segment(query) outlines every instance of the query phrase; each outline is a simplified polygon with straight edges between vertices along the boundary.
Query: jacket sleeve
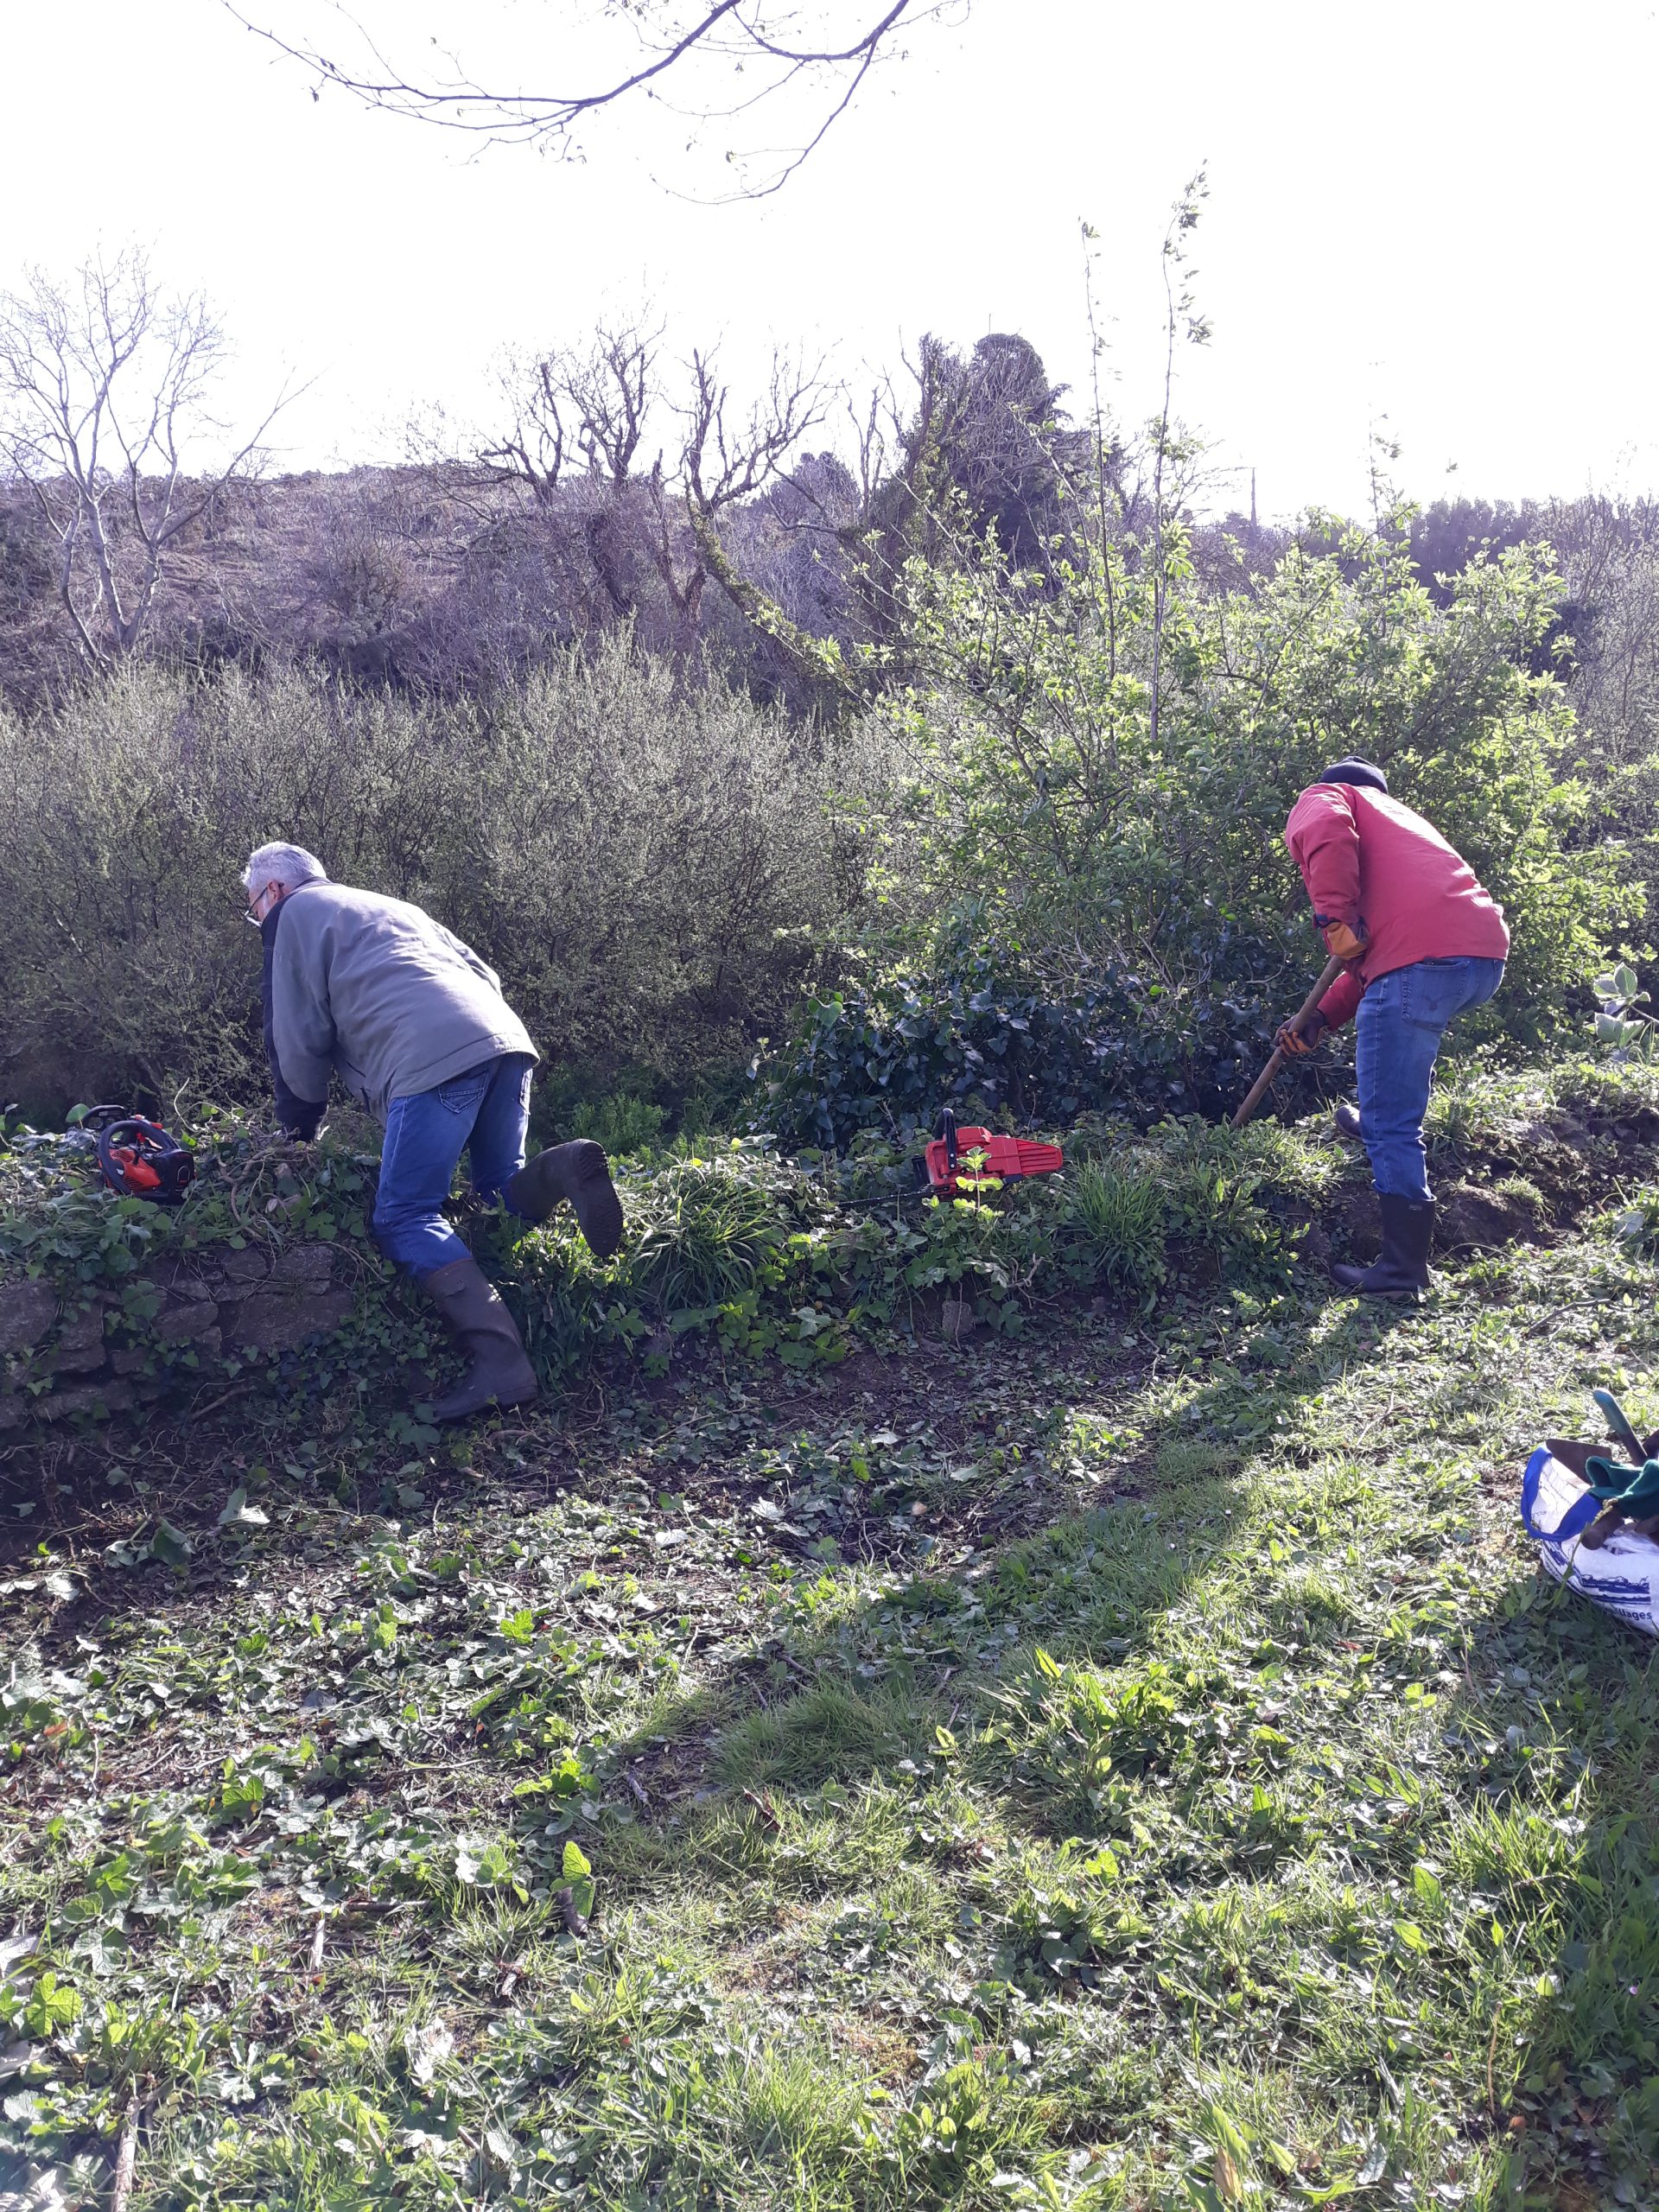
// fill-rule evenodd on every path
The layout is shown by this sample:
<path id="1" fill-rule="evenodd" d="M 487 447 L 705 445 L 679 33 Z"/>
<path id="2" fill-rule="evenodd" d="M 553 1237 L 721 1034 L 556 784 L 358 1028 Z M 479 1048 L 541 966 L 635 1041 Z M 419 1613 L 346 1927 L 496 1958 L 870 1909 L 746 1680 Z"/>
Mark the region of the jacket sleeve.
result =
<path id="1" fill-rule="evenodd" d="M 1319 1009 L 1331 1029 L 1338 1029 L 1353 1018 L 1363 993 L 1364 985 L 1359 975 L 1351 967 L 1345 970 L 1321 1001 Z"/>
<path id="2" fill-rule="evenodd" d="M 311 974 L 295 930 L 273 931 L 269 950 L 269 980 L 265 995 L 266 1040 L 279 1123 L 293 1135 L 313 1136 L 326 1106 L 335 1043 L 334 1026 L 327 1007 L 326 976 Z"/>
<path id="3" fill-rule="evenodd" d="M 1343 785 L 1314 785 L 1303 792 L 1286 824 L 1285 841 L 1300 869 L 1316 916 L 1320 921 L 1340 920 L 1352 926 L 1359 922 L 1359 836 L 1351 803 Z"/>

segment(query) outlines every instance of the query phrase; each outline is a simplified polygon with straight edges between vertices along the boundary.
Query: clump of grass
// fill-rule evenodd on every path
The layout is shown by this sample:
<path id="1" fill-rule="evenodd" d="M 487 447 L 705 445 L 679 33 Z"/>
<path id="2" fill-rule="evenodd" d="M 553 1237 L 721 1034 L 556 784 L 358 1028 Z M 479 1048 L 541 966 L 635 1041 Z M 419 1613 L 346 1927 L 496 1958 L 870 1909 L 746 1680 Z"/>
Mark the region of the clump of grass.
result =
<path id="1" fill-rule="evenodd" d="M 1236 1465 L 1239 1456 L 1237 1446 L 1222 1440 L 1206 1436 L 1179 1436 L 1168 1438 L 1159 1446 L 1154 1463 L 1156 1473 L 1166 1480 L 1179 1484 L 1224 1471 Z"/>
<path id="2" fill-rule="evenodd" d="M 630 1240 L 625 1260 L 631 1285 L 667 1311 L 721 1305 L 747 1292 L 790 1234 L 793 1224 L 772 1179 L 730 1171 L 716 1160 L 672 1162 L 652 1178 L 649 1186 L 631 1194 Z"/>
<path id="3" fill-rule="evenodd" d="M 1188 1764 L 1198 1737 L 1208 1686 L 1204 1672 L 1151 1658 L 1122 1669 L 1102 1670 L 1080 1662 L 1063 1666 L 1039 1646 L 1027 1673 L 993 1694 L 999 1714 L 987 1734 L 1012 1755 L 1016 1771 L 1039 1789 L 1061 1822 L 1097 1827 L 1127 1808 L 1122 1786 L 1149 1776 L 1166 1780 Z"/>
<path id="4" fill-rule="evenodd" d="M 1476 1142 L 1481 1117 L 1478 1089 L 1467 1075 L 1455 1075 L 1449 1080 L 1437 1084 L 1432 1092 L 1424 1122 L 1424 1144 L 1431 1160 L 1462 1159 Z"/>
<path id="5" fill-rule="evenodd" d="M 659 1104 L 624 1090 L 595 1100 L 582 1100 L 571 1110 L 568 1135 L 574 1138 L 587 1138 L 599 1143 L 613 1158 L 622 1159 L 649 1154 L 658 1147 L 667 1117 L 666 1109 Z"/>
<path id="6" fill-rule="evenodd" d="M 1586 1059 L 1563 1062 L 1547 1072 L 1548 1090 L 1558 1107 L 1576 1114 L 1588 1114 L 1603 1118 L 1617 1118 L 1659 1110 L 1659 1066 L 1637 1062 L 1598 1061 Z"/>
<path id="7" fill-rule="evenodd" d="M 1548 1210 L 1546 1200 L 1535 1183 L 1521 1175 L 1510 1175 L 1501 1179 L 1493 1185 L 1494 1194 L 1511 1206 L 1536 1220 L 1543 1217 Z"/>
<path id="8" fill-rule="evenodd" d="M 1150 1175 L 1134 1164 L 1088 1161 L 1068 1179 L 1065 1219 L 1071 1235 L 1069 1255 L 1096 1282 L 1138 1300 L 1155 1289 L 1166 1277 L 1164 1194 Z"/>
<path id="9" fill-rule="evenodd" d="M 802 1787 L 888 1769 L 904 1756 L 925 1752 L 938 1722 L 928 1700 L 918 1700 L 903 1687 L 885 1684 L 865 1694 L 833 1681 L 824 1681 L 785 1701 L 750 1715 L 725 1734 L 715 1756 L 717 1772 L 733 1785 L 754 1787 L 779 1783 Z"/>
<path id="10" fill-rule="evenodd" d="M 1344 1160 L 1328 1141 L 1328 1128 L 1322 1117 L 1311 1127 L 1287 1125 L 1266 1115 L 1236 1130 L 1229 1124 L 1189 1116 L 1163 1123 L 1152 1132 L 1147 1142 L 1166 1170 L 1194 1172 L 1211 1179 L 1218 1176 L 1264 1194 L 1312 1202 L 1328 1193 L 1341 1179 Z"/>

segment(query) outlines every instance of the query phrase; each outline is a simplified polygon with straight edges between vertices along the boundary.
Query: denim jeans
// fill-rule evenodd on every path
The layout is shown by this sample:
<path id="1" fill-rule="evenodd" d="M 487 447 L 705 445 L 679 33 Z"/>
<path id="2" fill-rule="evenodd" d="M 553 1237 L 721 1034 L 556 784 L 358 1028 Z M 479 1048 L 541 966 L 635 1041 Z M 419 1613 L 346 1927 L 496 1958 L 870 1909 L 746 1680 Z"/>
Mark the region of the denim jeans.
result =
<path id="1" fill-rule="evenodd" d="M 472 1186 L 485 1199 L 496 1198 L 524 1163 L 532 1061 L 520 1053 L 492 1058 L 434 1090 L 394 1098 L 388 1112 L 372 1227 L 386 1256 L 418 1279 L 467 1254 L 467 1248 L 442 1216 L 461 1154 L 467 1151 Z"/>
<path id="2" fill-rule="evenodd" d="M 1418 962 L 1381 976 L 1367 987 L 1357 1013 L 1357 1075 L 1361 1129 L 1377 1192 L 1421 1201 L 1428 1200 L 1423 1128 L 1432 1075 L 1444 1030 L 1458 1014 L 1487 1001 L 1498 988 L 1504 969 L 1501 959 L 1460 957 Z"/>

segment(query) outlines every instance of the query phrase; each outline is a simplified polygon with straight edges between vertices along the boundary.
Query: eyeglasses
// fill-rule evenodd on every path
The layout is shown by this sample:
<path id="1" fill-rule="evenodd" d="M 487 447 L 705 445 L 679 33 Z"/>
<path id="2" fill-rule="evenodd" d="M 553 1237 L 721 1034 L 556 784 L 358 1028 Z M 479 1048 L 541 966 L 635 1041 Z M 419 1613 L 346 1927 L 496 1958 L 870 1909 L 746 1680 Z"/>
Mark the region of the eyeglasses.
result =
<path id="1" fill-rule="evenodd" d="M 248 899 L 245 909 L 244 920 L 256 928 L 262 927 L 264 917 L 258 911 L 260 904 L 270 891 L 276 887 L 274 880 L 267 883 Z"/>

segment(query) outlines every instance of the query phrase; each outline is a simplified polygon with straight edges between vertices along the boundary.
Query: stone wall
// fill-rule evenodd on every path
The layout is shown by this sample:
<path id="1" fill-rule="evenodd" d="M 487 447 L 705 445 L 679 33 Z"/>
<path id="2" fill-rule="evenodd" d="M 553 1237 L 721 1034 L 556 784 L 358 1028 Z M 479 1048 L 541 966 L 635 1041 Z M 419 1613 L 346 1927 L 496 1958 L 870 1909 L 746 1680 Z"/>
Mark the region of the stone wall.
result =
<path id="1" fill-rule="evenodd" d="M 353 1310 L 353 1292 L 342 1280 L 350 1264 L 335 1248 L 322 1243 L 276 1249 L 257 1246 L 167 1257 L 124 1282 L 62 1295 L 46 1280 L 0 1281 L 0 1434 L 14 1434 L 34 1421 L 123 1413 L 162 1395 L 172 1382 L 208 1379 L 244 1358 L 275 1357 L 341 1328 Z"/>

